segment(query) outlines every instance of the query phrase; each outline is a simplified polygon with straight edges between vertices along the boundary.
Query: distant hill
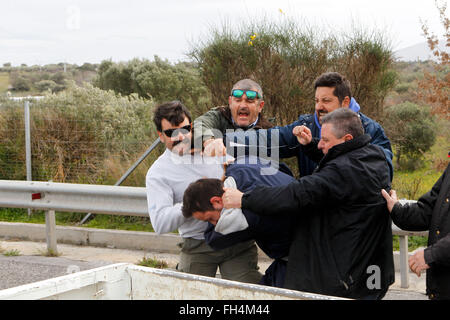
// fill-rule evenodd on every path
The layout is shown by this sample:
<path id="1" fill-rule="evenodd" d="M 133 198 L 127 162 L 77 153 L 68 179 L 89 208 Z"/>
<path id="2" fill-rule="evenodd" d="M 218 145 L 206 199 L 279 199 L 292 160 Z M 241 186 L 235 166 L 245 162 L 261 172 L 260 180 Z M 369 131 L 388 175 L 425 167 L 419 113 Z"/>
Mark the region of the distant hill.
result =
<path id="1" fill-rule="evenodd" d="M 427 60 L 436 59 L 432 55 L 427 43 L 428 42 L 423 42 L 415 45 L 404 48 L 399 50 L 395 52 L 395 56 L 402 61 L 415 61 L 419 60 L 423 61 Z M 439 47 L 442 51 L 445 47 L 445 40 L 440 38 L 439 43 Z"/>

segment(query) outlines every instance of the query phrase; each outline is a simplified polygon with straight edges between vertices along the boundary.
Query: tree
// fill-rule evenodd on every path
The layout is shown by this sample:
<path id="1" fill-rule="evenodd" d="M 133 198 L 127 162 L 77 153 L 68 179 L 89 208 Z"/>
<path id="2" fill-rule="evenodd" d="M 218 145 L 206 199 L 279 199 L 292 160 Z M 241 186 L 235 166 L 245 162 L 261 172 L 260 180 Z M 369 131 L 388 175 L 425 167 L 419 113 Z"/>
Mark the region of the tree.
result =
<path id="1" fill-rule="evenodd" d="M 161 102 L 173 100 L 180 100 L 190 109 L 194 117 L 199 115 L 205 111 L 210 104 L 208 89 L 202 84 L 198 72 L 192 63 L 181 62 L 173 65 L 168 61 L 155 56 L 154 61 L 134 59 L 127 62 L 115 63 L 111 61 L 104 61 L 100 64 L 98 74 L 92 83 L 96 86 L 104 90 L 112 90 L 122 95 L 128 95 L 136 93 L 141 97 L 147 99 L 151 98 L 157 102 Z"/>
<path id="2" fill-rule="evenodd" d="M 422 30 L 427 40 L 428 46 L 432 53 L 437 58 L 437 62 L 432 62 L 434 71 L 432 74 L 424 69 L 424 78 L 418 82 L 419 88 L 418 97 L 427 104 L 432 105 L 432 113 L 442 115 L 445 119 L 450 119 L 450 104 L 449 100 L 450 92 L 450 57 L 448 52 L 439 48 L 439 42 L 438 38 L 434 33 L 430 32 L 426 23 L 422 21 Z M 440 15 L 440 20 L 445 30 L 444 36 L 446 43 L 446 48 L 450 48 L 450 21 L 446 14 L 447 4 L 445 3 L 439 4 L 436 0 L 435 3 Z"/>
<path id="3" fill-rule="evenodd" d="M 380 114 L 385 95 L 395 85 L 395 72 L 390 71 L 393 60 L 393 54 L 388 42 L 376 33 L 362 32 L 337 36 L 334 29 L 329 36 L 317 28 L 288 19 L 274 22 L 266 19 L 255 22 L 249 18 L 249 22 L 243 22 L 234 29 L 226 25 L 212 28 L 209 38 L 202 38 L 191 51 L 190 55 L 199 65 L 201 78 L 211 93 L 213 105 L 221 105 L 226 104 L 230 89 L 235 82 L 244 78 L 251 78 L 261 85 L 264 93 L 265 106 L 263 111 L 270 117 L 275 117 L 280 125 L 292 122 L 302 113 L 311 113 L 314 107 L 314 80 L 322 73 L 328 71 L 337 71 L 346 76 L 352 84 L 354 95 L 361 105 L 364 113 L 376 118 Z"/>
<path id="4" fill-rule="evenodd" d="M 411 159 L 407 165 L 414 166 L 419 162 L 421 156 L 432 147 L 436 139 L 435 126 L 435 122 L 430 112 L 430 108 L 411 103 L 412 102 L 406 102 L 401 104 L 396 105 L 386 108 L 386 117 L 384 125 L 387 135 L 396 148 L 397 162 L 397 166 L 401 167 L 401 158 L 406 155 Z"/>

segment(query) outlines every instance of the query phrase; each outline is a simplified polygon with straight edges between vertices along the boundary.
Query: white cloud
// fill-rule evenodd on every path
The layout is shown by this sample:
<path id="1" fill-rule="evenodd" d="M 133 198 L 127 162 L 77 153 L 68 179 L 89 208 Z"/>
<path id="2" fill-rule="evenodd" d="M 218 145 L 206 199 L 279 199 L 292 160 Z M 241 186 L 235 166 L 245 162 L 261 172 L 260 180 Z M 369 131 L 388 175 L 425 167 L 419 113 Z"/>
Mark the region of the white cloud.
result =
<path id="1" fill-rule="evenodd" d="M 413 0 L 385 0 L 371 1 L 343 0 L 339 1 L 331 0 L 314 1 L 310 0 L 234 0 L 230 1 L 208 0 L 165 0 L 161 1 L 115 0 L 69 0 L 55 1 L 45 0 L 35 1 L 15 0 L 2 4 L 0 15 L 0 63 L 9 62 L 16 64 L 50 63 L 65 60 L 72 63 L 95 62 L 110 58 L 114 60 L 128 60 L 134 57 L 146 57 L 151 59 L 155 54 L 173 61 L 184 59 L 184 54 L 189 50 L 189 43 L 207 34 L 210 25 L 218 25 L 227 19 L 233 24 L 265 15 L 275 19 L 282 19 L 279 9 L 287 16 L 297 19 L 307 18 L 312 25 L 318 25 L 339 30 L 350 28 L 351 20 L 368 27 L 385 30 L 392 39 L 394 49 L 402 48 L 424 41 L 420 27 L 419 17 L 428 21 L 430 29 L 440 33 L 438 13 L 433 1 Z"/>

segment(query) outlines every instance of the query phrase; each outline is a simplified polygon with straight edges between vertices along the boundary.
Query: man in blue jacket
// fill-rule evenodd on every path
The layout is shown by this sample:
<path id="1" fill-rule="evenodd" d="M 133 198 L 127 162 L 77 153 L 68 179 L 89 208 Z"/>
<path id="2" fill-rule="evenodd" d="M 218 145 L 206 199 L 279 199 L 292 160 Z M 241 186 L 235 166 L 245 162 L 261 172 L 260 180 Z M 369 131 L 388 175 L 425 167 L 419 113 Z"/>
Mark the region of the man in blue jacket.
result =
<path id="1" fill-rule="evenodd" d="M 263 163 L 258 159 L 251 157 L 247 158 L 239 158 L 233 163 L 228 165 L 225 172 L 225 180 L 207 178 L 199 180 L 190 184 L 184 194 L 182 212 L 186 218 L 194 217 L 199 220 L 210 222 L 204 234 L 206 243 L 215 250 L 220 250 L 244 241 L 255 240 L 262 251 L 269 257 L 274 260 L 261 279 L 260 284 L 278 287 L 283 287 L 289 249 L 291 243 L 293 220 L 290 215 L 280 213 L 278 217 L 262 217 L 249 210 L 233 209 L 224 209 L 221 197 L 224 192 L 223 187 L 231 187 L 249 191 L 258 186 L 277 186 L 286 185 L 295 180 L 290 174 L 290 170 L 282 164 L 274 170 L 273 162 L 269 165 Z"/>
<path id="2" fill-rule="evenodd" d="M 339 108 L 348 108 L 358 114 L 363 125 L 364 133 L 369 134 L 371 138 L 370 143 L 381 147 L 386 156 L 389 166 L 391 181 L 393 177 L 392 159 L 393 155 L 390 142 L 380 124 L 366 116 L 360 112 L 360 106 L 352 96 L 349 81 L 337 72 L 329 72 L 323 74 L 317 78 L 314 85 L 315 91 L 315 113 L 300 115 L 297 121 L 285 126 L 278 126 L 265 130 L 262 129 L 258 130 L 239 131 L 232 133 L 227 133 L 224 142 L 228 149 L 235 143 L 235 145 L 247 146 L 252 145 L 256 140 L 259 148 L 258 152 L 261 152 L 260 147 L 266 147 L 268 156 L 274 158 L 288 158 L 296 156 L 297 158 L 300 177 L 310 175 L 317 166 L 317 162 L 310 159 L 302 152 L 302 149 L 296 137 L 293 133 L 293 129 L 298 126 L 305 126 L 309 128 L 314 138 L 321 138 L 321 120 L 323 116 Z M 229 155 L 238 152 L 245 153 L 236 149 L 232 152 L 228 150 Z M 278 141 L 270 141 L 276 137 L 278 137 Z M 252 149 L 246 151 L 244 152 L 252 153 Z"/>

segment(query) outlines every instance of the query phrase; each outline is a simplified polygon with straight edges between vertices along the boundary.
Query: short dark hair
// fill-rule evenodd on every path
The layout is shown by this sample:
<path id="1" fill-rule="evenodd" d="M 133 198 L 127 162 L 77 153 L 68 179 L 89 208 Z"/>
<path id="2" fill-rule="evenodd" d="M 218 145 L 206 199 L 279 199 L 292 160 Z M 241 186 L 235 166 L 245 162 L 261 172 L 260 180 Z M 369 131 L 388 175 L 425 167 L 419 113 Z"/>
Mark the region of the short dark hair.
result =
<path id="1" fill-rule="evenodd" d="M 329 113 L 322 118 L 322 126 L 327 123 L 333 124 L 333 133 L 337 138 L 341 138 L 347 134 L 351 134 L 355 138 L 364 134 L 364 131 L 359 115 L 350 109 L 348 108 L 339 108 Z"/>
<path id="2" fill-rule="evenodd" d="M 158 131 L 162 131 L 161 123 L 163 118 L 165 119 L 175 126 L 179 125 L 180 123 L 184 121 L 185 117 L 189 118 L 189 122 L 191 122 L 191 115 L 188 109 L 178 100 L 173 100 L 175 101 L 166 102 L 159 105 L 155 107 L 153 121 Z"/>
<path id="3" fill-rule="evenodd" d="M 188 218 L 192 216 L 194 212 L 202 212 L 209 211 L 214 209 L 210 201 L 211 197 L 217 196 L 221 197 L 224 192 L 223 187 L 223 183 L 220 179 L 207 178 L 203 178 L 191 183 L 185 191 L 183 197 L 182 213 L 184 217 Z"/>
<path id="4" fill-rule="evenodd" d="M 332 87 L 336 89 L 332 92 L 337 98 L 338 96 L 339 103 L 342 103 L 345 97 L 347 96 L 351 99 L 351 86 L 349 81 L 345 77 L 340 74 L 336 72 L 328 72 L 321 75 L 315 80 L 314 87 L 315 91 L 319 87 Z"/>

